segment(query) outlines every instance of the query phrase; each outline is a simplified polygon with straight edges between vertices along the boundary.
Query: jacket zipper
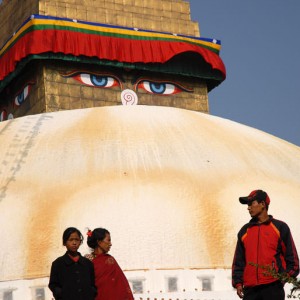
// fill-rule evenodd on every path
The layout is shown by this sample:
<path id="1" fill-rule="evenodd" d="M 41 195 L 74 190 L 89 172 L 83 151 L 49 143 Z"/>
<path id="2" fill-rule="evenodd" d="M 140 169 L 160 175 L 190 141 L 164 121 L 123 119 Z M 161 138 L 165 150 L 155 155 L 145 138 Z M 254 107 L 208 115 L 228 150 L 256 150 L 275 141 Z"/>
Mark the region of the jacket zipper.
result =
<path id="1" fill-rule="evenodd" d="M 258 265 L 259 261 L 259 251 L 260 235 L 260 225 L 258 225 L 258 235 L 257 250 L 257 262 L 256 275 L 257 285 L 259 281 L 258 270 L 260 266 Z"/>

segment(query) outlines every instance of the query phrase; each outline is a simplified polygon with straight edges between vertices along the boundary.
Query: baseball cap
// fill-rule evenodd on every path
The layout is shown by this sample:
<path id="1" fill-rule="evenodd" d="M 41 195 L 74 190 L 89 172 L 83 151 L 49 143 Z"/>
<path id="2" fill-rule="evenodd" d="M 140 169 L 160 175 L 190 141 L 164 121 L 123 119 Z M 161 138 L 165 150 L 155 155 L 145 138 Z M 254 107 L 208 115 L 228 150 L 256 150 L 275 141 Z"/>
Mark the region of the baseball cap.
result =
<path id="1" fill-rule="evenodd" d="M 248 204 L 248 203 L 253 201 L 256 200 L 259 202 L 264 201 L 268 206 L 270 203 L 270 199 L 266 192 L 265 192 L 262 190 L 254 190 L 247 196 L 243 197 L 239 197 L 239 200 L 241 204 Z"/>

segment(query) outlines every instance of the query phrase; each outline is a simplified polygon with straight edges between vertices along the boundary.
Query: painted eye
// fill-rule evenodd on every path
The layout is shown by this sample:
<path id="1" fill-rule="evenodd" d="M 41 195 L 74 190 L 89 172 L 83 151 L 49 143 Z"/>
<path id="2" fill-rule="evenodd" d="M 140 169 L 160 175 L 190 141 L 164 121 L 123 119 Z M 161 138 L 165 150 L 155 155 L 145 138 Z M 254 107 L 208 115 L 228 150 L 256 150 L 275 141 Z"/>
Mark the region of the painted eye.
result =
<path id="1" fill-rule="evenodd" d="M 85 73 L 81 73 L 77 75 L 73 77 L 73 78 L 86 85 L 91 86 L 102 88 L 110 88 L 116 86 L 120 86 L 120 82 L 118 79 L 111 76 L 105 75 L 98 75 Z"/>
<path id="2" fill-rule="evenodd" d="M 14 102 L 16 106 L 19 106 L 25 101 L 29 94 L 30 90 L 30 85 L 28 85 L 15 97 L 15 101 Z"/>
<path id="3" fill-rule="evenodd" d="M 2 110 L 0 116 L 0 120 L 1 122 L 7 120 L 7 114 L 6 110 Z"/>
<path id="4" fill-rule="evenodd" d="M 169 95 L 178 93 L 180 91 L 174 84 L 161 82 L 142 81 L 138 84 L 138 88 L 142 88 L 143 89 L 149 93 L 154 94 Z"/>
<path id="5" fill-rule="evenodd" d="M 190 92 L 194 91 L 189 89 L 188 89 L 174 83 L 158 81 L 158 82 L 155 81 L 141 80 L 136 83 L 137 90 L 138 89 L 144 89 L 147 93 L 161 95 L 173 95 L 179 93 L 183 91 Z"/>

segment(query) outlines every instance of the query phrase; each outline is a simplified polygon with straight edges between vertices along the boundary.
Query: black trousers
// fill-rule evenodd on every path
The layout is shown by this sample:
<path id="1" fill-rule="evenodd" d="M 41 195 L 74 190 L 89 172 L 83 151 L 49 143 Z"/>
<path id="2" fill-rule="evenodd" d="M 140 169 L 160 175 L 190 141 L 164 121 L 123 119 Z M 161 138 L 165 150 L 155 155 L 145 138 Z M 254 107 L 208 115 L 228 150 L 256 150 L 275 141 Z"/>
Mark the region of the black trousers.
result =
<path id="1" fill-rule="evenodd" d="M 259 285 L 254 287 L 244 289 L 244 296 L 243 300 L 284 300 L 285 298 L 285 294 L 284 290 L 283 285 L 281 282 L 277 281 L 272 283 L 263 285 Z"/>

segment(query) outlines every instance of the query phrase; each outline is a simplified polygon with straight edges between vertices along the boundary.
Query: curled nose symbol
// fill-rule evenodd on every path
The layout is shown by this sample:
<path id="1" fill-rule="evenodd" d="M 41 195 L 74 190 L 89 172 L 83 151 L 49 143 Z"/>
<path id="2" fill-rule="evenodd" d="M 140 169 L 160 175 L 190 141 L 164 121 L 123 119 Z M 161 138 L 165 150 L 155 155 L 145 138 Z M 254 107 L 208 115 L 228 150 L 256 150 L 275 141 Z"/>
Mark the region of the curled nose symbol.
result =
<path id="1" fill-rule="evenodd" d="M 132 90 L 130 89 L 126 89 L 121 92 L 121 100 L 123 105 L 137 105 L 138 101 L 138 97 L 136 93 Z"/>

